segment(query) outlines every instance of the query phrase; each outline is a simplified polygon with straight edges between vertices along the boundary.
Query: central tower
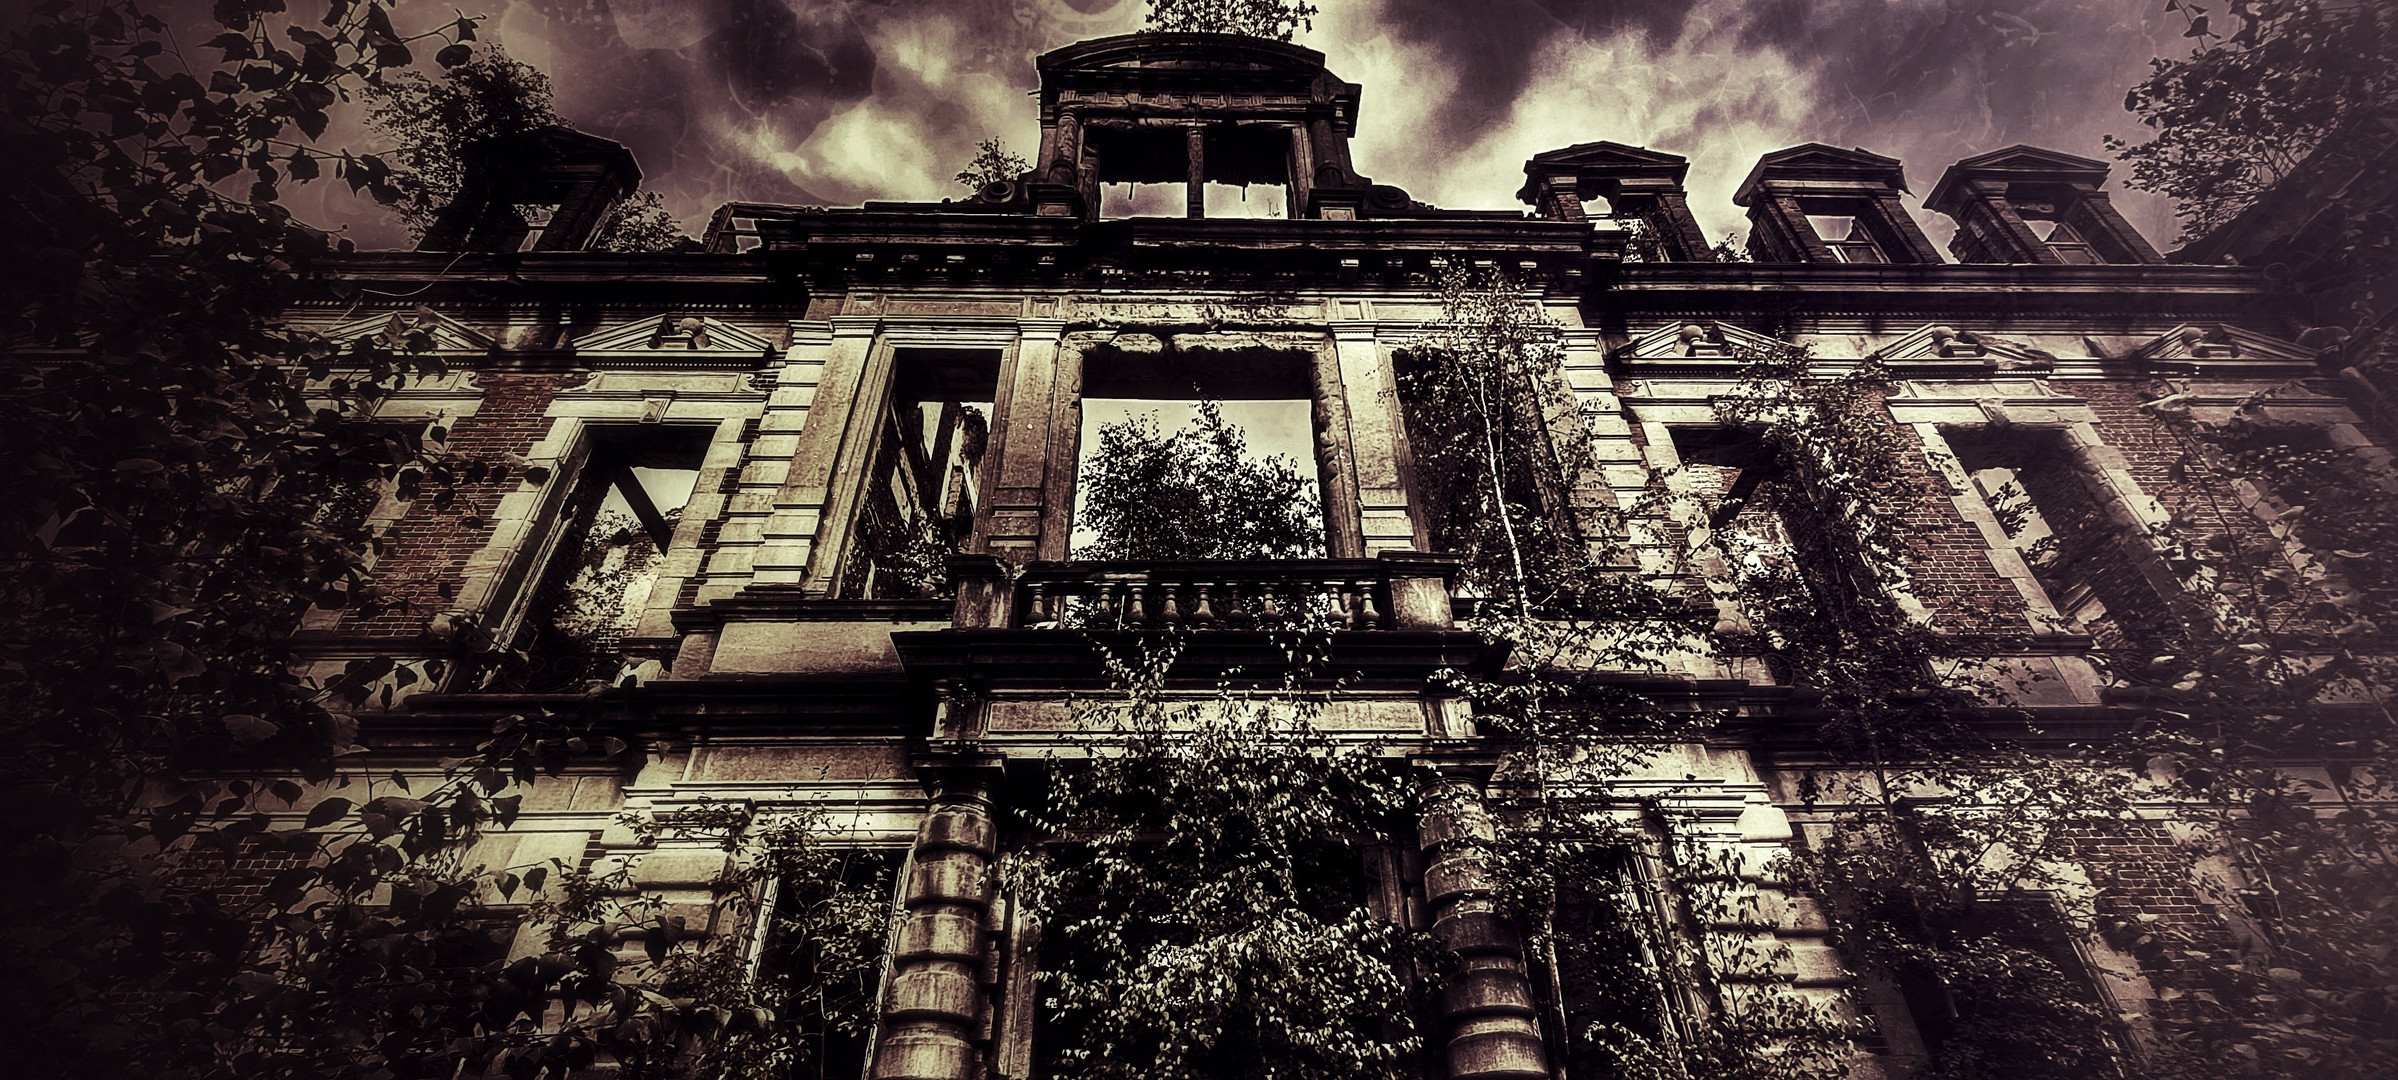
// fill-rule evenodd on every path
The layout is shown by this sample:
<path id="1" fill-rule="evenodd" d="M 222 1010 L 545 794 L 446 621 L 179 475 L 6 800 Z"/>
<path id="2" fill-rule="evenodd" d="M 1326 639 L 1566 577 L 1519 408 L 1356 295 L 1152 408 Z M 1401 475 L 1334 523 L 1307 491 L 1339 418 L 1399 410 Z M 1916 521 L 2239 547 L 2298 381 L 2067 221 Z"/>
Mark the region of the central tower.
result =
<path id="1" fill-rule="evenodd" d="M 1361 217 L 1371 184 L 1351 167 L 1348 142 L 1355 130 L 1360 88 L 1327 72 L 1322 54 L 1300 46 L 1231 34 L 1143 33 L 1082 42 L 1039 56 L 1041 141 L 1034 167 L 1022 178 L 1040 215 L 1098 217 L 1101 183 L 1185 183 L 1189 218 L 1204 217 L 1203 189 L 1206 183 L 1282 185 L 1289 216 L 1349 220 Z"/>

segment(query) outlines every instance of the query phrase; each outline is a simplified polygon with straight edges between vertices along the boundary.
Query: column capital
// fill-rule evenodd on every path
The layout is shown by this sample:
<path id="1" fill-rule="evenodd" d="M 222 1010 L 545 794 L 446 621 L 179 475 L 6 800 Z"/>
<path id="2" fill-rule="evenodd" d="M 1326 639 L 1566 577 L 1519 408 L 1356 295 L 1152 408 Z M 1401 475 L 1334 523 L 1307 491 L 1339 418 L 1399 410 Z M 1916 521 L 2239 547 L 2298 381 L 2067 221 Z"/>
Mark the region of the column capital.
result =
<path id="1" fill-rule="evenodd" d="M 1373 341 L 1378 335 L 1379 321 L 1370 320 L 1336 320 L 1327 323 L 1331 336 L 1337 341 Z"/>
<path id="2" fill-rule="evenodd" d="M 882 315 L 836 315 L 829 319 L 830 332 L 836 337 L 871 337 L 881 329 Z"/>
<path id="3" fill-rule="evenodd" d="M 828 346 L 835 333 L 833 323 L 825 320 L 792 320 L 789 324 L 790 346 L 794 348 L 805 346 Z"/>
<path id="4" fill-rule="evenodd" d="M 1045 340 L 1054 341 L 1062 339 L 1066 326 L 1066 320 L 1056 318 L 1024 317 L 1017 320 L 1019 338 L 1026 340 Z"/>

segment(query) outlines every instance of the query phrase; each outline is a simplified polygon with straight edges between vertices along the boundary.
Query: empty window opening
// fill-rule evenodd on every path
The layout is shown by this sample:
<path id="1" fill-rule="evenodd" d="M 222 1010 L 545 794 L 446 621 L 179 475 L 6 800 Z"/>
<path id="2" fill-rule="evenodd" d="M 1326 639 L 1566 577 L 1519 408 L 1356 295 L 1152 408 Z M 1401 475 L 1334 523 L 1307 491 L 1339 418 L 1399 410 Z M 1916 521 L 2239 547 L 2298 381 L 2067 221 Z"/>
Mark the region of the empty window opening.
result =
<path id="1" fill-rule="evenodd" d="M 1708 526 L 1736 581 L 1755 583 L 1782 579 L 1801 589 L 1805 586 L 1795 541 L 1781 504 L 1787 486 L 1781 460 L 1754 435 L 1719 427 L 1673 429 L 1673 443 L 1689 488 L 1709 510 Z"/>
<path id="2" fill-rule="evenodd" d="M 1993 432 L 1976 429 L 1956 429 L 1946 433 L 1951 450 L 1998 521 L 2005 536 L 2060 614 L 2081 624 L 2103 650 L 2158 643 L 2170 633 L 2170 614 L 2142 571 L 2140 554 L 2130 547 L 2137 540 L 2109 516 L 2100 494 L 2092 491 L 2073 462 L 2060 432 L 2027 429 Z"/>
<path id="3" fill-rule="evenodd" d="M 527 621 L 523 664 L 502 676 L 512 689 L 528 692 L 575 690 L 594 683 L 614 684 L 630 659 L 623 650 L 624 639 L 635 633 L 650 602 L 685 507 L 693 491 L 712 429 L 661 427 L 634 432 L 604 432 L 596 441 L 561 518 L 561 533 L 532 598 Z"/>
<path id="4" fill-rule="evenodd" d="M 1523 558 L 1528 593 L 1537 598 L 1565 586 L 1585 563 L 1587 552 L 1574 511 L 1567 461 L 1552 438 L 1545 409 L 1555 401 L 1541 377 L 1519 365 L 1505 365 L 1494 375 L 1495 393 L 1479 389 L 1474 370 L 1437 354 L 1409 350 L 1395 356 L 1398 401 L 1412 459 L 1411 495 L 1417 499 L 1434 550 L 1463 553 L 1471 566 L 1486 552 L 1504 559 Z M 1500 465 L 1497 488 L 1507 513 L 1503 518 L 1493 494 L 1492 445 Z"/>
<path id="5" fill-rule="evenodd" d="M 1807 214 L 1807 221 L 1818 237 L 1839 261 L 1850 263 L 1886 263 L 1888 260 L 1855 216 Z"/>
<path id="6" fill-rule="evenodd" d="M 2102 262 L 2093 248 L 2076 230 L 2061 221 L 2037 219 L 2030 219 L 2025 222 L 2040 240 L 2066 264 L 2093 265 Z"/>
<path id="7" fill-rule="evenodd" d="M 1930 1071 L 1945 1076 L 1958 1066 L 2022 1076 L 2112 1076 L 2122 1051 L 2111 1006 L 2097 972 L 2074 940 L 2074 932 L 2054 899 L 2037 893 L 1986 899 L 1964 907 L 1908 908 L 1873 913 L 1924 938 L 1928 956 L 1903 959 L 1892 974 L 1929 1057 Z M 2027 1022 L 2044 1035 L 2036 1050 L 2025 1045 L 2020 1036 Z M 1971 958 L 1971 962 L 1932 963 L 1933 958 Z M 1893 896 L 1880 902 L 1895 907 L 1906 902 Z"/>
<path id="8" fill-rule="evenodd" d="M 1568 846 L 1567 864 L 1553 868 L 1557 891 L 1548 940 L 1531 952 L 1534 991 L 1551 1044 L 1558 1047 L 1568 1076 L 1613 1077 L 1634 1068 L 1627 1031 L 1648 1045 L 1672 1045 L 1679 1041 L 1682 1017 L 1694 1014 L 1694 988 L 1683 984 L 1667 960 L 1675 952 L 1665 938 L 1667 922 L 1661 898 L 1632 851 Z"/>
<path id="9" fill-rule="evenodd" d="M 779 1019 L 790 1024 L 791 1068 L 780 1074 L 795 1080 L 848 1080 L 863 1075 L 875 1032 L 882 992 L 889 921 L 894 909 L 894 892 L 903 853 L 897 850 L 860 848 L 812 853 L 795 872 L 776 882 L 757 970 L 757 984 L 778 1006 Z"/>
<path id="10" fill-rule="evenodd" d="M 1101 185 L 1100 218 L 1117 219 L 1139 217 L 1185 217 L 1187 212 L 1186 186 L 1181 183 L 1109 183 Z"/>
<path id="11" fill-rule="evenodd" d="M 970 539 L 981 500 L 979 469 L 988 441 L 1000 359 L 998 352 L 985 350 L 905 350 L 897 357 L 892 400 L 876 445 L 870 482 L 859 507 L 857 524 L 838 593 L 849 598 L 927 598 L 948 594 L 947 559 Z"/>
<path id="12" fill-rule="evenodd" d="M 1042 1062 L 1035 1076 L 1061 1076 L 1084 1071 L 1097 1038 L 1114 1036 L 1119 1060 L 1140 1061 L 1153 1054 L 1164 1033 L 1145 1039 L 1102 994 L 1136 969 L 1179 973 L 1176 956 L 1246 955 L 1219 924 L 1196 926 L 1167 891 L 1136 884 L 1137 876 L 1095 871 L 1100 855 L 1088 846 L 1052 844 L 1046 853 L 1070 885 L 1056 901 L 1040 940 L 1040 1002 L 1032 1042 Z M 1293 1053 L 1275 1018 L 1316 1013 L 1366 1039 L 1378 1036 L 1375 1013 L 1416 1004 L 1402 1001 L 1268 1001 L 1259 992 L 1259 978 L 1280 982 L 1273 973 L 1234 967 L 1204 987 L 1205 1003 L 1223 1030 L 1208 1049 L 1190 1058 L 1195 1076 L 1268 1076 Z M 1320 926 L 1339 926 L 1363 909 L 1372 919 L 1390 921 L 1377 899 L 1388 864 L 1378 850 L 1325 843 L 1303 846 L 1289 865 L 1285 888 L 1295 914 Z M 1108 854 L 1120 859 L 1128 853 L 1118 848 Z"/>
<path id="13" fill-rule="evenodd" d="M 1077 559 L 1134 560 L 1320 558 L 1325 550 L 1320 481 L 1315 463 L 1311 402 L 1291 399 L 1185 400 L 1085 397 L 1072 546 Z"/>
<path id="14" fill-rule="evenodd" d="M 517 204 L 514 209 L 527 228 L 516 250 L 531 251 L 535 249 L 542 235 L 550 224 L 558 208 L 558 204 Z"/>
<path id="15" fill-rule="evenodd" d="M 1282 219 L 1289 217 L 1287 189 L 1284 185 L 1264 183 L 1235 184 L 1212 182 L 1204 184 L 1204 209 L 1206 218 L 1255 219 Z"/>

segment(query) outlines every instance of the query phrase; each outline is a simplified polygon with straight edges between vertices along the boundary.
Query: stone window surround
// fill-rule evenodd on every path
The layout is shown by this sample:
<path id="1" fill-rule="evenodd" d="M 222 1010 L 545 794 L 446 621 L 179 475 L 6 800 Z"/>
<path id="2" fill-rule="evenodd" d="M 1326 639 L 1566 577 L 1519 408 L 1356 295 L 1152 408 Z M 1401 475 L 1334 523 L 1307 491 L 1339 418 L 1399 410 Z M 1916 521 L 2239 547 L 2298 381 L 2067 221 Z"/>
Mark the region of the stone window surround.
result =
<path id="1" fill-rule="evenodd" d="M 671 637 L 670 613 L 686 579 L 699 570 L 699 541 L 710 520 L 720 515 L 725 497 L 718 493 L 727 463 L 738 460 L 743 424 L 758 414 L 761 396 L 732 381 L 738 376 L 610 372 L 582 386 L 561 390 L 546 411 L 551 425 L 527 452 L 524 469 L 547 469 L 551 476 L 541 484 L 520 481 L 517 490 L 502 497 L 491 514 L 492 532 L 484 546 L 466 561 L 448 620 L 476 616 L 502 642 L 522 632 L 541 569 L 549 565 L 562 541 L 560 523 L 601 431 L 650 423 L 708 429 L 712 432 L 695 486 L 665 557 L 661 574 L 632 639 Z"/>

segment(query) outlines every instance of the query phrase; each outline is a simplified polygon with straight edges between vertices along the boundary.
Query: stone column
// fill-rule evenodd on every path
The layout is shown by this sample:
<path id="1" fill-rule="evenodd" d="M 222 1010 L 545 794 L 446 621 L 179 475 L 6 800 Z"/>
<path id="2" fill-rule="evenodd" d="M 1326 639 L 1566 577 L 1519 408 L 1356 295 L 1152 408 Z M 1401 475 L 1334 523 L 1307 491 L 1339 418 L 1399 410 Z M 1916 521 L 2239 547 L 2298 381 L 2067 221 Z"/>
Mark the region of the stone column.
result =
<path id="1" fill-rule="evenodd" d="M 1589 220 L 1580 198 L 1577 179 L 1567 175 L 1546 176 L 1536 191 L 1536 209 L 1540 216 L 1556 220 L 1581 222 Z"/>
<path id="2" fill-rule="evenodd" d="M 1808 222 L 1796 198 L 1767 192 L 1759 194 L 1751 206 L 1749 216 L 1753 226 L 1750 245 L 1762 261 L 1810 263 L 1830 263 L 1838 261 Z"/>
<path id="3" fill-rule="evenodd" d="M 1945 260 L 1907 212 L 1896 192 L 1882 192 L 1874 195 L 1872 199 L 1875 239 L 1886 248 L 1885 255 L 1892 262 L 1910 262 L 1940 266 Z"/>
<path id="4" fill-rule="evenodd" d="M 1204 205 L 1205 172 L 1204 165 L 1204 129 L 1196 126 L 1185 128 L 1186 142 L 1186 217 L 1199 220 L 1205 216 Z"/>
<path id="5" fill-rule="evenodd" d="M 1478 780 L 1467 767 L 1444 769 L 1419 830 L 1419 842 L 1426 864 L 1424 887 L 1433 918 L 1432 935 L 1459 959 L 1455 979 L 1443 992 L 1440 1009 L 1448 1028 L 1445 1054 L 1451 1080 L 1481 1080 L 1485 1078 L 1547 1078 L 1549 1073 L 1520 938 L 1496 907 L 1487 850 L 1495 836 Z"/>
<path id="6" fill-rule="evenodd" d="M 1314 155 L 1306 130 L 1302 125 L 1289 128 L 1288 172 L 1289 182 L 1286 194 L 1287 214 L 1290 219 L 1305 218 L 1314 174 Z"/>
<path id="7" fill-rule="evenodd" d="M 1706 235 L 1689 208 L 1686 191 L 1677 188 L 1657 192 L 1653 210 L 1647 215 L 1652 232 L 1659 237 L 1669 258 L 1678 261 L 1707 262 L 1715 261 L 1714 249 L 1707 242 Z"/>
<path id="8" fill-rule="evenodd" d="M 2021 263 L 2062 264 L 2062 259 L 2030 229 L 2007 197 L 2008 184 L 2000 181 L 1975 181 L 1970 184 L 1975 221 L 1959 223 L 1966 228 L 1984 237 L 1985 246 L 1995 255 L 2009 255 L 1999 261 Z"/>
<path id="9" fill-rule="evenodd" d="M 982 1049 L 989 1018 L 983 977 L 986 967 L 985 925 L 993 894 L 993 862 L 996 846 L 989 781 L 982 771 L 958 768 L 938 778 L 934 801 L 915 842 L 903 899 L 905 913 L 892 950 L 892 974 L 869 1076 L 874 1080 L 971 1080 L 982 1075 Z"/>

